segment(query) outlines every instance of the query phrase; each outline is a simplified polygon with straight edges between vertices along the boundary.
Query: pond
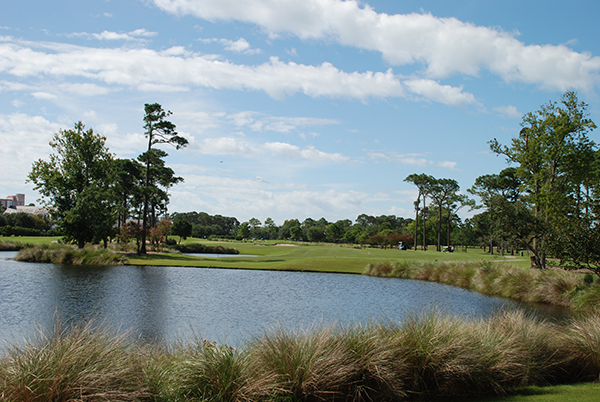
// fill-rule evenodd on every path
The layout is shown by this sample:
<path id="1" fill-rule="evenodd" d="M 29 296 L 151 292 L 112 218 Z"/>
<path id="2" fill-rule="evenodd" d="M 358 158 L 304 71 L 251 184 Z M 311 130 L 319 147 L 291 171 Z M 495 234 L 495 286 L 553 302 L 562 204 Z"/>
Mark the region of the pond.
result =
<path id="1" fill-rule="evenodd" d="M 168 342 L 195 337 L 238 345 L 274 326 L 282 325 L 288 328 L 307 328 L 315 325 L 344 324 L 402 320 L 407 314 L 434 308 L 444 312 L 472 317 L 483 317 L 506 308 L 526 309 L 541 315 L 551 314 L 540 309 L 499 298 L 486 296 L 458 288 L 427 282 L 380 278 L 357 275 L 225 269 L 123 266 L 109 267 L 89 267 L 16 262 L 11 259 L 16 253 L 0 252 L 0 345 L 16 344 L 33 335 L 39 327 L 52 327 L 57 314 L 62 319 L 85 319 L 98 316 L 110 325 L 129 330 L 131 335 L 145 340 Z"/>

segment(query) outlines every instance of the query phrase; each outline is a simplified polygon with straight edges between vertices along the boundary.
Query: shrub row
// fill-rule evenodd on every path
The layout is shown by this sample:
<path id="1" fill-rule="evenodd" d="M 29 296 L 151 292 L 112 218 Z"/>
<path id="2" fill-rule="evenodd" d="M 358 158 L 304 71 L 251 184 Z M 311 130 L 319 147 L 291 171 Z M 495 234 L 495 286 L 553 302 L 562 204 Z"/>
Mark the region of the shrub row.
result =
<path id="1" fill-rule="evenodd" d="M 199 253 L 222 254 L 239 254 L 238 250 L 234 248 L 225 247 L 221 245 L 214 246 L 197 243 L 193 243 L 189 244 L 180 244 L 175 246 L 175 249 L 183 253 Z"/>
<path id="2" fill-rule="evenodd" d="M 6 355 L 0 357 L 0 401 L 42 401 L 143 400 L 166 401 L 389 401 L 427 398 L 502 395 L 518 387 L 597 380 L 600 373 L 600 313 L 577 317 L 561 326 L 532 318 L 521 312 L 512 311 L 477 321 L 470 321 L 433 312 L 409 316 L 404 322 L 348 327 L 315 328 L 311 330 L 287 331 L 281 328 L 271 330 L 238 349 L 206 341 L 160 347 L 153 345 L 133 345 L 102 327 L 89 324 L 64 327 L 59 324 L 49 333 L 45 333 L 19 347 L 9 347 Z"/>
<path id="3" fill-rule="evenodd" d="M 442 283 L 473 290 L 483 294 L 504 297 L 523 302 L 544 303 L 568 307 L 578 310 L 594 309 L 600 306 L 600 283 L 594 281 L 594 274 L 582 274 L 561 270 L 540 270 L 519 267 L 503 263 L 494 263 L 489 261 L 467 262 L 415 262 L 405 260 L 401 261 L 382 261 L 374 263 L 369 263 L 365 269 L 364 274 L 374 276 L 422 280 Z"/>

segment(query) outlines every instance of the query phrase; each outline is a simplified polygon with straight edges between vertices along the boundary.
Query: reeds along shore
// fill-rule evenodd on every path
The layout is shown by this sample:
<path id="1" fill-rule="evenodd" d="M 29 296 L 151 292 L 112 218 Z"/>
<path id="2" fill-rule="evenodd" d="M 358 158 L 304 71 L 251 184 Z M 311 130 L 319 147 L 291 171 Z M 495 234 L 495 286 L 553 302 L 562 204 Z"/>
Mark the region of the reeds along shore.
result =
<path id="1" fill-rule="evenodd" d="M 365 269 L 364 274 L 374 276 L 421 280 L 441 283 L 473 290 L 483 294 L 503 297 L 523 302 L 543 303 L 568 307 L 578 311 L 596 310 L 600 305 L 600 280 L 592 273 L 584 274 L 561 270 L 539 270 L 514 266 L 506 263 L 498 263 L 487 261 L 461 262 L 432 262 L 392 261 L 388 260 L 374 263 L 369 263 Z"/>
<path id="2" fill-rule="evenodd" d="M 138 401 L 384 401 L 506 394 L 521 386 L 553 384 L 598 380 L 600 372 L 600 313 L 596 312 L 574 318 L 560 325 L 538 320 L 518 311 L 505 312 L 490 318 L 473 321 L 445 316 L 434 311 L 410 316 L 403 322 L 346 327 L 330 327 L 293 331 L 276 328 L 237 349 L 207 341 L 163 346 L 135 344 L 94 322 L 78 325 L 57 325 L 52 332 L 44 333 L 20 346 L 11 346 L 0 359 L 0 401 Z"/>

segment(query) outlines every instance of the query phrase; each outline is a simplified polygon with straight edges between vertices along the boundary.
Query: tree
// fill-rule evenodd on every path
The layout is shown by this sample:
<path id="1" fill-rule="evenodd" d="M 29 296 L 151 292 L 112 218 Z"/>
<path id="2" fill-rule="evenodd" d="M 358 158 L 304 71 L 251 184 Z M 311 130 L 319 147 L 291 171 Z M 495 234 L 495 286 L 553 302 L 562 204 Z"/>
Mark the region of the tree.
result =
<path id="1" fill-rule="evenodd" d="M 422 218 L 423 216 L 423 250 L 427 250 L 426 227 L 425 221 L 427 212 L 426 199 L 430 194 L 432 183 L 436 180 L 431 176 L 424 174 L 412 174 L 406 177 L 403 181 L 413 183 L 418 189 L 418 197 L 414 204 L 416 213 L 415 224 L 414 246 L 417 251 L 417 233 L 418 227 L 419 205 L 421 197 L 423 201 Z"/>
<path id="2" fill-rule="evenodd" d="M 178 220 L 174 222 L 171 231 L 172 234 L 180 237 L 179 243 L 181 243 L 181 239 L 186 240 L 192 234 L 193 226 L 189 221 L 181 219 L 183 220 Z"/>
<path id="3" fill-rule="evenodd" d="M 141 195 L 140 186 L 144 174 L 143 167 L 139 162 L 133 159 L 116 159 L 114 164 L 113 175 L 113 187 L 112 187 L 117 204 L 118 218 L 118 231 L 126 223 L 133 209 L 142 202 Z"/>
<path id="4" fill-rule="evenodd" d="M 146 251 L 146 232 L 148 229 L 148 211 L 152 197 L 157 195 L 156 187 L 153 183 L 152 166 L 152 162 L 159 158 L 166 156 L 166 153 L 160 155 L 156 153 L 152 154 L 153 146 L 160 144 L 168 144 L 180 149 L 188 144 L 187 139 L 178 135 L 175 124 L 165 119 L 172 114 L 170 111 L 165 112 L 160 104 L 155 103 L 153 104 L 145 104 L 144 126 L 145 130 L 145 135 L 148 140 L 148 147 L 146 152 L 139 157 L 145 163 L 146 167 L 143 196 L 142 229 L 142 241 L 140 253 L 145 255 Z"/>
<path id="5" fill-rule="evenodd" d="M 513 232 L 514 227 L 516 217 L 510 215 L 515 209 L 509 207 L 507 203 L 517 203 L 521 198 L 521 181 L 517 176 L 517 172 L 516 168 L 510 167 L 501 171 L 499 174 L 483 175 L 477 178 L 473 186 L 466 191 L 479 197 L 489 213 L 490 226 L 489 228 L 490 234 L 489 238 L 490 244 L 490 254 L 493 254 L 493 245 L 494 239 L 503 236 L 502 231 L 509 232 Z M 510 228 L 501 222 L 509 222 Z M 482 207 L 473 205 L 473 210 Z M 497 231 L 498 236 L 494 236 L 494 231 Z M 521 239 L 527 243 L 529 239 Z"/>
<path id="6" fill-rule="evenodd" d="M 72 130 L 59 130 L 49 143 L 53 151 L 48 161 L 40 160 L 34 162 L 27 179 L 34 184 L 34 189 L 39 191 L 61 229 L 66 238 L 75 242 L 82 249 L 86 243 L 97 239 L 106 239 L 111 233 L 116 218 L 110 190 L 110 172 L 113 166 L 113 158 L 105 144 L 106 138 L 94 133 L 92 128 L 86 131 L 82 122 L 77 122 Z"/>
<path id="7" fill-rule="evenodd" d="M 569 91 L 563 95 L 560 103 L 550 102 L 541 106 L 539 110 L 528 113 L 524 116 L 521 124 L 522 128 L 518 136 L 513 138 L 510 146 L 503 146 L 495 139 L 490 142 L 490 148 L 499 155 L 506 155 L 507 162 L 517 164 L 516 176 L 521 180 L 526 196 L 519 205 L 512 205 L 522 218 L 528 211 L 533 217 L 526 216 L 527 229 L 518 236 L 525 234 L 534 241 L 529 246 L 535 257 L 535 264 L 540 268 L 546 267 L 547 240 L 560 225 L 564 216 L 578 217 L 590 204 L 589 191 L 595 180 L 587 172 L 595 172 L 595 154 L 598 148 L 586 135 L 597 127 L 589 117 L 586 104 L 579 101 L 575 92 Z M 529 244 L 526 238 L 519 237 L 521 242 Z"/>
<path id="8" fill-rule="evenodd" d="M 252 217 L 248 222 L 248 223 L 250 227 L 251 233 L 253 237 L 256 237 L 256 232 L 258 228 L 259 230 L 261 226 L 261 222 L 259 219 Z"/>
<path id="9" fill-rule="evenodd" d="M 433 201 L 437 204 L 438 210 L 437 239 L 437 250 L 438 252 L 442 251 L 441 246 L 441 233 L 442 211 L 445 204 L 448 204 L 450 199 L 456 195 L 460 188 L 456 180 L 452 179 L 432 179 L 430 181 L 429 194 Z M 450 225 L 450 216 L 448 220 L 448 225 Z"/>

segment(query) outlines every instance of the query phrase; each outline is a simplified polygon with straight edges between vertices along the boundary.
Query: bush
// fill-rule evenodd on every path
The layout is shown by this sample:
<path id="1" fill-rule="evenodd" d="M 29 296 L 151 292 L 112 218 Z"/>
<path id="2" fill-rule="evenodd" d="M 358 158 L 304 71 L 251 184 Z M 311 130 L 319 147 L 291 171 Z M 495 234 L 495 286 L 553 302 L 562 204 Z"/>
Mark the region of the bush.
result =
<path id="1" fill-rule="evenodd" d="M 16 261 L 35 262 L 74 265 L 122 265 L 128 260 L 123 254 L 114 252 L 107 249 L 97 249 L 93 247 L 89 247 L 84 249 L 79 249 L 74 246 L 68 245 L 50 245 L 45 244 L 41 245 L 34 245 L 20 250 L 15 259 Z"/>
<path id="2" fill-rule="evenodd" d="M 239 254 L 238 250 L 234 248 L 227 248 L 220 245 L 216 246 L 206 245 L 199 243 L 193 243 L 191 244 L 179 244 L 174 247 L 177 250 L 183 253 L 195 253 L 218 254 Z"/>

